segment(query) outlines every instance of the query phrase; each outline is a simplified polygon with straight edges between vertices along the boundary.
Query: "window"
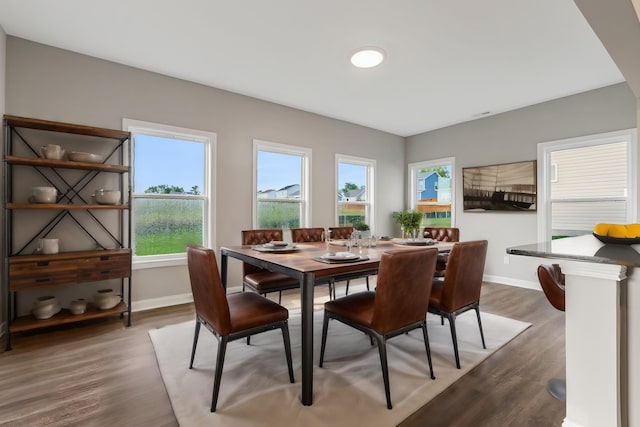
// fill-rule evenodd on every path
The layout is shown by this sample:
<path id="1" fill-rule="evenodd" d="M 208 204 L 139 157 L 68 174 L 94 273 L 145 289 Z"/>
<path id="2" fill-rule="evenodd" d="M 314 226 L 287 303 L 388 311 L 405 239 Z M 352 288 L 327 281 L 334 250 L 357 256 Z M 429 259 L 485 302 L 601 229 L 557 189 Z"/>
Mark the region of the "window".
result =
<path id="1" fill-rule="evenodd" d="M 454 205 L 455 198 L 454 193 L 454 158 L 447 158 L 437 160 L 414 163 L 409 163 L 409 201 L 411 209 L 424 213 L 421 226 L 452 227 L 454 223 L 453 213 L 455 212 Z"/>
<path id="2" fill-rule="evenodd" d="M 253 208 L 254 228 L 290 228 L 305 227 L 310 223 L 309 182 L 310 178 L 311 150 L 304 148 L 258 140 L 254 140 L 254 199 Z"/>
<path id="3" fill-rule="evenodd" d="M 206 132 L 124 119 L 124 128 L 132 133 L 133 149 L 133 160 L 132 219 L 132 245 L 135 265 L 139 268 L 148 262 L 150 266 L 183 264 L 186 259 L 186 248 L 188 244 L 197 244 L 215 248 L 212 228 L 214 203 L 212 190 L 215 186 L 211 169 L 214 164 L 215 134 Z"/>
<path id="4" fill-rule="evenodd" d="M 538 144 L 538 172 L 539 202 L 542 209 L 538 209 L 539 238 L 544 241 L 559 237 L 580 235 L 591 233 L 596 223 L 625 223 L 632 222 L 636 210 L 635 183 L 635 171 L 632 166 L 636 151 L 636 130 L 629 130 Z"/>
<path id="5" fill-rule="evenodd" d="M 340 226 L 353 224 L 355 222 L 365 222 L 373 231 L 374 227 L 374 194 L 375 160 L 337 154 L 336 156 L 337 192 L 337 224 Z"/>

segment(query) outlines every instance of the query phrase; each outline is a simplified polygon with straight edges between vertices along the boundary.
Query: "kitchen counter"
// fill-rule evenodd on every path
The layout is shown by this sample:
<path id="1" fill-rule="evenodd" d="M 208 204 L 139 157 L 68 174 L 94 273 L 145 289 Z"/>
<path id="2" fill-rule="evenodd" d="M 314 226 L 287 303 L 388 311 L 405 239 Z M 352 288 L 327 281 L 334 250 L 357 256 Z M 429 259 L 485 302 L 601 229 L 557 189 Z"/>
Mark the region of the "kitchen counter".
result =
<path id="1" fill-rule="evenodd" d="M 566 288 L 566 373 L 567 389 L 566 416 L 562 426 L 623 426 L 640 427 L 640 366 L 640 245 L 604 244 L 592 235 L 581 236 L 507 248 L 508 255 L 540 258 L 540 264 L 559 264 L 565 276 Z M 535 277 L 535 270 L 530 273 Z"/>

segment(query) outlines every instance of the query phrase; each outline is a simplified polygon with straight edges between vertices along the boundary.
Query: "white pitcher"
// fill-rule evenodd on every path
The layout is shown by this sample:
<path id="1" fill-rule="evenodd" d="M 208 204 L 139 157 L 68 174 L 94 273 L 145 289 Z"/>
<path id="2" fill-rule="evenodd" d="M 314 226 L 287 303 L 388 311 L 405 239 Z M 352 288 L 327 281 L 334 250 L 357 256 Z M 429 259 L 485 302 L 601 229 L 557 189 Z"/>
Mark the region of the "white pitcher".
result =
<path id="1" fill-rule="evenodd" d="M 47 159 L 60 160 L 64 158 L 65 152 L 64 148 L 59 145 L 53 144 L 48 144 L 48 145 L 41 147 L 40 150 L 41 155 Z"/>

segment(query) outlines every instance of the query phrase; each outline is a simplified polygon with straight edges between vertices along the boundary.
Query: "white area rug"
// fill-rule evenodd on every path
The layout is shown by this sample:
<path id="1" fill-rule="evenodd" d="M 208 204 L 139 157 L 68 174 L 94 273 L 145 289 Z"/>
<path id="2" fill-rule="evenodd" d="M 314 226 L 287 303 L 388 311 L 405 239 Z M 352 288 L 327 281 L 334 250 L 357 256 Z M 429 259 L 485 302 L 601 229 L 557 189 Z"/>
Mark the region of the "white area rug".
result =
<path id="1" fill-rule="evenodd" d="M 300 403 L 301 377 L 300 317 L 293 315 L 289 320 L 295 379 L 295 384 L 289 383 L 281 331 L 272 331 L 252 337 L 250 347 L 241 339 L 228 345 L 216 414 L 210 412 L 214 364 L 218 342 L 207 329 L 201 329 L 193 370 L 188 369 L 195 322 L 187 322 L 149 331 L 155 350 L 161 373 L 177 419 L 181 426 L 253 426 L 262 425 L 285 426 L 395 426 L 527 328 L 530 324 L 486 313 L 481 313 L 487 348 L 482 349 L 475 313 L 471 311 L 459 316 L 456 322 L 462 370 L 455 369 L 449 325 L 441 326 L 439 317 L 428 315 L 428 330 L 436 380 L 430 380 L 422 334 L 419 329 L 392 339 L 387 344 L 393 410 L 387 410 L 378 350 L 376 346 L 371 346 L 368 336 L 336 321 L 330 321 L 324 367 L 318 368 L 323 313 L 315 312 L 313 405 L 306 407 Z"/>

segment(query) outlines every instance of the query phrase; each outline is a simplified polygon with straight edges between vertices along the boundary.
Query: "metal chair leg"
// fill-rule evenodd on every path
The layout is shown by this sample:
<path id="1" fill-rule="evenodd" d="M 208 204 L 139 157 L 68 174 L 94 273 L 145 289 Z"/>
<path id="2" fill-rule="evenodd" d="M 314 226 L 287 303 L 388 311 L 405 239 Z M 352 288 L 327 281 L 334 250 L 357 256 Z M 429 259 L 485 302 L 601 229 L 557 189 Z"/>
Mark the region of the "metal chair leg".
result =
<path id="1" fill-rule="evenodd" d="M 435 379 L 436 378 L 433 371 L 432 361 L 429 342 L 427 329 L 426 325 L 426 321 L 425 320 L 422 324 L 423 335 L 425 344 L 426 352 L 427 356 L 431 379 Z"/>
<path id="2" fill-rule="evenodd" d="M 475 308 L 476 313 L 479 327 L 480 331 L 483 348 L 486 349 L 486 346 L 483 331 L 481 320 L 480 316 L 479 305 L 476 304 L 474 308 Z"/>
<path id="3" fill-rule="evenodd" d="M 211 408 L 211 412 L 215 412 L 216 410 L 217 403 L 224 361 L 228 339 L 228 337 L 224 336 L 219 341 L 217 359 L 214 377 L 214 384 L 213 388 Z"/>
<path id="4" fill-rule="evenodd" d="M 196 321 L 195 330 L 193 342 L 191 355 L 190 360 L 189 369 L 192 369 L 193 364 L 197 345 L 199 334 L 201 324 L 197 319 Z"/>
<path id="5" fill-rule="evenodd" d="M 390 395 L 390 389 L 388 368 L 386 346 L 386 341 L 384 337 L 376 334 L 375 337 L 379 349 L 380 359 L 383 376 L 383 380 L 385 389 L 385 393 L 387 404 L 387 409 L 392 409 L 392 405 Z"/>
<path id="6" fill-rule="evenodd" d="M 323 326 L 321 344 L 321 350 L 319 362 L 319 367 L 321 368 L 323 367 L 323 363 L 326 344 L 327 334 L 329 319 L 329 318 L 326 312 L 325 311 L 323 322 Z"/>
<path id="7" fill-rule="evenodd" d="M 288 323 L 286 320 L 281 327 L 283 336 L 283 340 L 285 349 L 285 354 L 287 362 L 290 380 L 291 383 L 295 383 L 292 365 L 291 347 L 290 342 L 290 338 L 288 328 Z"/>
<path id="8" fill-rule="evenodd" d="M 455 324 L 455 315 L 450 313 L 445 313 L 446 318 L 447 317 L 450 324 L 450 327 L 454 351 L 456 366 L 459 370 L 461 368 L 459 358 L 459 356 L 457 338 Z"/>

